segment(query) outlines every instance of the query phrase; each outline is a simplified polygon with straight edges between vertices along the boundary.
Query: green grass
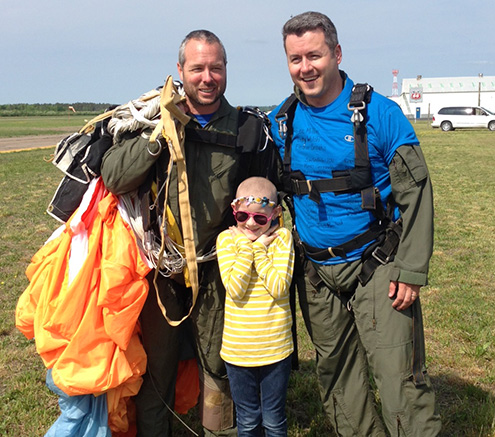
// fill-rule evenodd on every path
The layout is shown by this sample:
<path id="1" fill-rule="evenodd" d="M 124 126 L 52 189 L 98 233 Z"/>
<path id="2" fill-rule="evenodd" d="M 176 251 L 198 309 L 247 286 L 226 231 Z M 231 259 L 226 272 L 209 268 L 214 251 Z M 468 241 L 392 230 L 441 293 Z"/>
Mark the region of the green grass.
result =
<path id="1" fill-rule="evenodd" d="M 0 138 L 8 138 L 20 136 L 62 134 L 68 131 L 76 132 L 84 125 L 86 121 L 90 120 L 93 116 L 83 115 L 68 115 L 66 116 L 51 116 L 9 117 L 0 117 Z"/>
<path id="2" fill-rule="evenodd" d="M 428 162 L 435 190 L 435 249 L 431 264 L 430 285 L 422 290 L 429 372 L 437 393 L 438 406 L 444 422 L 442 436 L 495 437 L 495 220 L 495 171 L 495 134 L 486 130 L 458 130 L 446 133 L 432 129 L 425 123 L 414 124 Z M 52 149 L 39 150 L 0 154 L 0 189 L 2 193 L 0 208 L 0 400 L 0 436 L 27 436 L 42 435 L 58 416 L 57 398 L 44 386 L 45 370 L 35 350 L 34 342 L 25 339 L 14 327 L 14 310 L 18 298 L 28 284 L 24 272 L 31 258 L 58 224 L 44 212 L 62 175 L 46 161 Z M 300 369 L 292 375 L 288 396 L 289 436 L 334 436 L 322 412 L 315 375 L 314 353 L 303 326 L 298 320 Z M 198 432 L 196 412 L 192 412 L 184 418 Z M 178 435 L 190 435 L 177 423 Z"/>

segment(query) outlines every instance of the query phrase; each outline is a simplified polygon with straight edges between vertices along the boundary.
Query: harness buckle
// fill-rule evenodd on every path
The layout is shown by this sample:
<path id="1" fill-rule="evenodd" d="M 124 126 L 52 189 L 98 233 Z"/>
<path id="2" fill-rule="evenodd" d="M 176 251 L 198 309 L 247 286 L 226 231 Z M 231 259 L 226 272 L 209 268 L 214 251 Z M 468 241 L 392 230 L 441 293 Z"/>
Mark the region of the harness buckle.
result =
<path id="1" fill-rule="evenodd" d="M 294 178 L 292 178 L 290 179 L 291 183 L 291 187 L 293 192 L 297 195 L 301 195 L 302 194 L 300 189 L 299 186 L 299 180 Z"/>
<path id="2" fill-rule="evenodd" d="M 390 261 L 390 256 L 383 252 L 380 247 L 376 247 L 371 254 L 371 256 L 377 260 L 380 264 L 385 265 Z"/>
<path id="3" fill-rule="evenodd" d="M 277 121 L 278 127 L 278 131 L 281 138 L 281 139 L 285 139 L 287 135 L 287 123 L 288 117 L 287 113 L 284 114 L 278 117 L 278 114 L 275 118 L 276 123 Z"/>
<path id="4" fill-rule="evenodd" d="M 348 109 L 351 110 L 353 110 L 353 113 L 351 117 L 351 122 L 352 120 L 353 124 L 357 126 L 358 125 L 364 120 L 364 118 L 360 111 L 362 109 L 364 109 L 366 103 L 362 102 L 362 107 L 363 108 L 359 107 L 350 108 L 348 104 Z"/>

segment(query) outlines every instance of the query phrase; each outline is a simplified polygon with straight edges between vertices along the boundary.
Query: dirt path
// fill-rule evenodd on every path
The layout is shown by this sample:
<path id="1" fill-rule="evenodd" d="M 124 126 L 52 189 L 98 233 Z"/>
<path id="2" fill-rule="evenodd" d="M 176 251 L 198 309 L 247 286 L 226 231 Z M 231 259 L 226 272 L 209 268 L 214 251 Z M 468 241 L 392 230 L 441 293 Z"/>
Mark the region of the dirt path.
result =
<path id="1" fill-rule="evenodd" d="M 62 133 L 55 135 L 43 135 L 31 136 L 8 138 L 0 138 L 0 153 L 10 152 L 30 149 L 39 148 L 54 147 L 60 140 L 64 138 L 67 134 Z"/>

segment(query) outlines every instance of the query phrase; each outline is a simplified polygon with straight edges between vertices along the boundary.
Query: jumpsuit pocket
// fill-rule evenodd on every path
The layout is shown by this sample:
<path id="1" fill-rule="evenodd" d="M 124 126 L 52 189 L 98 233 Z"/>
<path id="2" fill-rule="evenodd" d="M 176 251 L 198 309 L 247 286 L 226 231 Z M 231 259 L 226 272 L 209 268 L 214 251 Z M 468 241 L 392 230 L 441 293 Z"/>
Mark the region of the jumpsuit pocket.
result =
<path id="1" fill-rule="evenodd" d="M 239 158 L 235 156 L 228 155 L 224 153 L 211 153 L 211 164 L 212 172 L 209 178 L 212 193 L 223 193 L 231 191 L 235 185 L 237 172 L 237 165 Z"/>
<path id="2" fill-rule="evenodd" d="M 399 192 L 403 192 L 415 186 L 427 178 L 428 174 L 425 162 L 420 149 L 418 146 L 401 146 L 396 152 L 390 166 L 390 174 L 392 186 Z"/>

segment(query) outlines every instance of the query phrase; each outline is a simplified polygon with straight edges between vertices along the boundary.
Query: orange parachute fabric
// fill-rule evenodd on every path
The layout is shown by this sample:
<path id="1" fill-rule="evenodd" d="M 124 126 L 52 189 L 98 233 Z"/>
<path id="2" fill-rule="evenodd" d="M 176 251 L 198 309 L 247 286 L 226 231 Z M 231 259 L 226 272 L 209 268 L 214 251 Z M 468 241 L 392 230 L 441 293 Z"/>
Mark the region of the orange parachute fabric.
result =
<path id="1" fill-rule="evenodd" d="M 117 387 L 129 380 L 135 385 L 135 378 L 145 372 L 146 356 L 137 336 L 132 358 L 125 355 L 135 331 L 137 320 L 147 295 L 148 285 L 145 275 L 151 270 L 141 257 L 133 233 L 117 211 L 118 199 L 104 188 L 103 184 L 99 178 L 92 186 L 93 192 L 86 196 L 80 207 L 62 229 L 37 252 L 26 272 L 31 283 L 19 299 L 16 311 L 16 326 L 28 338 L 35 338 L 37 350 L 46 366 L 52 369 L 54 383 L 68 395 L 97 394 Z"/>

